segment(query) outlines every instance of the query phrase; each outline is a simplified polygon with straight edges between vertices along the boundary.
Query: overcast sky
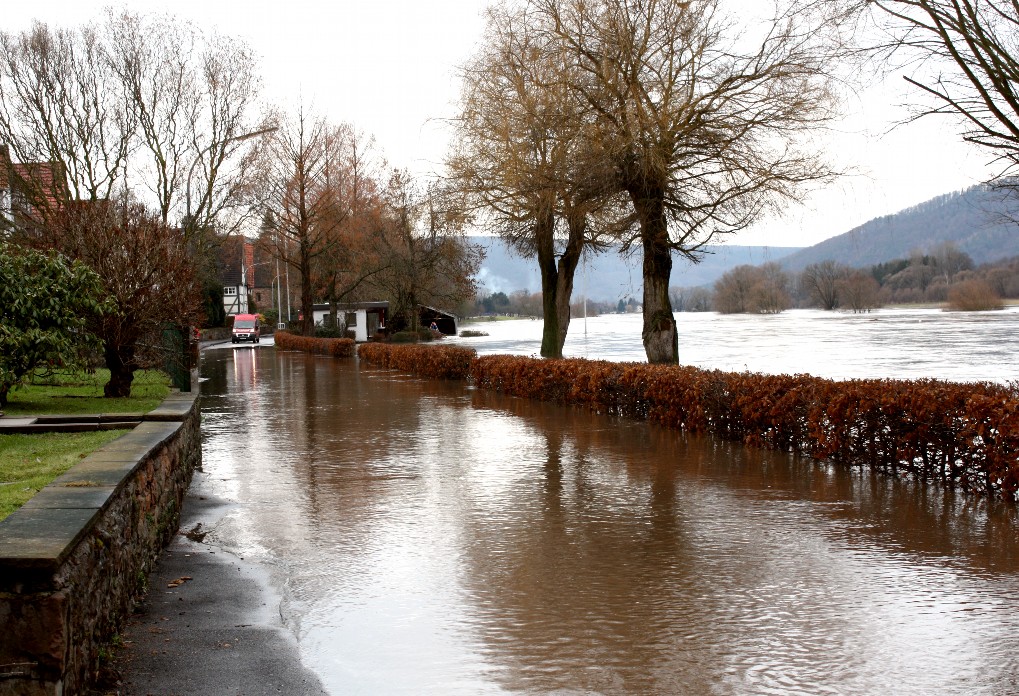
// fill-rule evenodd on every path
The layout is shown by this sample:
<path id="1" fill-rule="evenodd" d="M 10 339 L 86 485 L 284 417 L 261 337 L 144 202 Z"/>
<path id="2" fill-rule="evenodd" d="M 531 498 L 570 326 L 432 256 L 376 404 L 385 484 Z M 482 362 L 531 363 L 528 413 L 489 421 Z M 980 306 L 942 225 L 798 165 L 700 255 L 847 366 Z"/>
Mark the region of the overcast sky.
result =
<path id="1" fill-rule="evenodd" d="M 438 167 L 448 138 L 442 121 L 453 114 L 458 91 L 456 68 L 471 55 L 481 36 L 483 0 L 291 0 L 287 2 L 216 0 L 132 0 L 128 7 L 140 13 L 168 12 L 202 27 L 244 39 L 260 56 L 266 96 L 280 105 L 300 99 L 335 122 L 347 121 L 373 135 L 389 163 L 424 174 Z M 890 214 L 933 197 L 976 184 L 988 177 L 987 156 L 962 144 L 952 123 L 929 120 L 886 131 L 904 113 L 896 107 L 907 95 L 900 77 L 893 77 L 846 106 L 852 111 L 830 142 L 833 160 L 860 173 L 811 196 L 805 206 L 790 208 L 782 219 L 766 221 L 734 238 L 736 243 L 778 246 L 808 246 L 848 230 L 876 216 Z M 8 31 L 26 29 L 33 19 L 56 25 L 74 25 L 99 17 L 107 2 L 88 0 L 38 0 L 34 2 L 8 2 L 0 14 L 0 27 Z"/>

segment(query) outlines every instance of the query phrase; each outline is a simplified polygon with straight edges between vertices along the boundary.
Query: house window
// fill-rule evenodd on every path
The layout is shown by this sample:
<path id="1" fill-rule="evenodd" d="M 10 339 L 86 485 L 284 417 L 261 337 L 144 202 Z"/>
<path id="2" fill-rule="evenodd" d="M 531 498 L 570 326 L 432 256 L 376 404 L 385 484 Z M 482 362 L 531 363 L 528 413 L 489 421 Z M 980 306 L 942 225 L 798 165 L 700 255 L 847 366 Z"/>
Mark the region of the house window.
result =
<path id="1" fill-rule="evenodd" d="M 13 214 L 10 190 L 6 188 L 0 188 L 0 217 L 1 217 L 8 222 L 13 222 Z"/>
<path id="2" fill-rule="evenodd" d="M 236 286 L 230 286 L 228 287 L 224 287 L 223 292 L 224 296 L 235 295 L 237 294 L 237 290 Z"/>

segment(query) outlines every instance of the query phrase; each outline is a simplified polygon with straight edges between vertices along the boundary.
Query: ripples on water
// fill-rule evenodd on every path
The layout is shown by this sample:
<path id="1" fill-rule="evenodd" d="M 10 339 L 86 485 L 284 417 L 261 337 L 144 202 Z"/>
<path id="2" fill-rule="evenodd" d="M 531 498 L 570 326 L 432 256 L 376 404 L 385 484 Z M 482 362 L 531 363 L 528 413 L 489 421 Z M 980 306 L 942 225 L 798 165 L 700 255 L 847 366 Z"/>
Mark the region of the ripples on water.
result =
<path id="1" fill-rule="evenodd" d="M 710 369 L 787 374 L 805 373 L 836 379 L 884 377 L 901 378 L 938 378 L 956 381 L 1011 381 L 1019 374 L 1019 307 L 1002 311 L 970 313 L 929 310 L 880 310 L 866 314 L 804 310 L 793 310 L 774 315 L 722 315 L 714 313 L 677 313 L 680 363 Z M 586 335 L 583 319 L 573 319 L 563 353 L 568 357 L 644 362 L 646 358 L 641 341 L 641 314 L 611 315 L 588 318 Z M 539 354 L 542 324 L 537 319 L 471 323 L 467 328 L 488 332 L 488 337 L 454 340 L 476 348 L 481 353 Z"/>
<path id="2" fill-rule="evenodd" d="M 235 503 L 213 534 L 219 543 L 271 566 L 286 599 L 283 611 L 307 661 L 334 694 L 1004 694 L 1019 691 L 1019 558 L 1013 511 L 946 493 L 624 421 L 355 366 L 351 362 L 263 349 L 206 354 L 203 399 L 205 474 L 200 486 Z"/>

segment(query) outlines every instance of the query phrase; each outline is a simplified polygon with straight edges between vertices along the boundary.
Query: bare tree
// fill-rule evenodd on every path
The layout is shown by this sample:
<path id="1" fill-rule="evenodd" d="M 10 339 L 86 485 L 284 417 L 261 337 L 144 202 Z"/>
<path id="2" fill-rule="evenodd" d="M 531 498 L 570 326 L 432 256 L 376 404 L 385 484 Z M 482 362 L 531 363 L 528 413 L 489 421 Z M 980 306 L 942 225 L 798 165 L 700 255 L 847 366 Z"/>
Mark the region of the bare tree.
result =
<path id="1" fill-rule="evenodd" d="M 961 118 L 964 125 L 964 139 L 989 150 L 1001 166 L 1000 178 L 1005 179 L 1014 173 L 1019 162 L 1019 92 L 1015 89 L 1019 74 L 1019 54 L 1016 50 L 1016 36 L 1019 29 L 1019 4 L 1011 0 L 849 0 L 849 4 L 873 20 L 885 33 L 886 41 L 878 47 L 879 53 L 913 67 L 905 79 L 931 100 L 916 110 L 916 117 L 935 114 L 950 114 Z"/>
<path id="2" fill-rule="evenodd" d="M 758 267 L 760 274 L 760 279 L 754 287 L 754 299 L 752 307 L 757 313 L 778 313 L 786 310 L 793 306 L 789 291 L 790 277 L 777 262 L 768 262 Z"/>
<path id="3" fill-rule="evenodd" d="M 717 311 L 724 314 L 741 313 L 758 313 L 769 314 L 782 312 L 792 306 L 788 291 L 788 276 L 777 263 L 769 263 L 761 266 L 741 265 L 726 272 L 714 285 L 712 303 Z"/>
<path id="4" fill-rule="evenodd" d="M 59 187 L 53 181 L 12 172 L 21 194 L 43 222 L 55 218 L 68 200 L 103 200 L 109 198 L 123 181 L 135 131 L 136 124 L 129 94 L 112 69 L 110 50 L 96 26 L 88 25 L 78 30 L 57 30 L 38 23 L 20 34 L 0 32 L 0 143 L 8 149 L 12 160 L 23 163 L 50 163 L 63 179 Z"/>
<path id="5" fill-rule="evenodd" d="M 262 164 L 260 197 L 263 208 L 272 218 L 275 234 L 270 235 L 273 254 L 297 273 L 300 280 L 300 308 L 302 319 L 301 330 L 304 335 L 314 335 L 313 305 L 316 287 L 316 264 L 331 253 L 338 243 L 338 234 L 346 215 L 338 191 L 342 167 L 340 152 L 344 131 L 319 118 L 307 115 L 302 105 L 270 139 Z"/>
<path id="6" fill-rule="evenodd" d="M 982 311 L 999 310 L 1004 307 L 1001 298 L 987 282 L 981 279 L 970 279 L 953 284 L 948 290 L 948 308 L 957 311 Z"/>
<path id="7" fill-rule="evenodd" d="M 230 169 L 231 158 L 252 134 L 248 127 L 259 93 L 254 61 L 246 46 L 223 37 L 206 38 L 168 19 L 155 21 L 128 14 L 109 13 L 105 23 L 91 23 L 74 29 L 53 29 L 41 23 L 22 33 L 0 33 L 0 150 L 5 161 L 4 178 L 16 195 L 19 215 L 0 216 L 9 236 L 39 247 L 57 248 L 99 270 L 121 311 L 98 327 L 112 378 L 105 392 L 113 397 L 128 394 L 134 369 L 145 364 L 154 322 L 186 323 L 196 317 L 191 271 L 204 257 L 190 232 L 221 227 L 229 202 L 238 200 L 250 168 Z M 180 220 L 183 233 L 170 228 Z M 194 179 L 194 205 L 189 194 Z"/>
<path id="8" fill-rule="evenodd" d="M 795 199 L 804 184 L 827 179 L 833 172 L 819 160 L 807 137 L 832 117 L 834 101 L 827 66 L 831 55 L 809 13 L 778 13 L 756 41 L 723 16 L 718 0 L 594 0 L 530 0 L 535 24 L 562 47 L 560 54 L 572 73 L 583 76 L 567 85 L 586 106 L 587 134 L 613 175 L 614 188 L 628 195 L 633 211 L 629 221 L 636 232 L 625 243 L 639 244 L 643 252 L 644 312 L 643 342 L 650 363 L 675 363 L 678 359 L 678 337 L 668 293 L 674 250 L 696 261 L 700 248 L 717 237 L 744 229 L 777 203 Z M 753 42 L 757 49 L 742 50 Z"/>
<path id="9" fill-rule="evenodd" d="M 880 286 L 876 280 L 871 274 L 859 270 L 855 270 L 836 280 L 836 291 L 844 306 L 856 313 L 868 312 L 881 306 L 880 293 Z"/>
<path id="10" fill-rule="evenodd" d="M 714 291 L 712 299 L 712 303 L 717 312 L 725 314 L 748 313 L 752 311 L 752 290 L 760 279 L 754 267 L 750 265 L 740 265 L 728 271 L 714 283 Z"/>
<path id="11" fill-rule="evenodd" d="M 405 170 L 393 170 L 387 189 L 382 234 L 379 239 L 386 264 L 385 270 L 372 278 L 371 285 L 389 297 L 394 306 L 393 314 L 397 323 L 403 323 L 415 331 L 419 325 L 419 305 L 424 304 L 441 307 L 457 306 L 478 294 L 475 276 L 483 256 L 482 250 L 468 242 L 465 236 L 464 202 L 456 200 L 459 191 L 444 188 L 434 183 L 422 189 Z"/>
<path id="12" fill-rule="evenodd" d="M 259 84 L 254 57 L 243 43 L 219 35 L 207 37 L 171 18 L 155 19 L 127 12 L 108 13 L 105 21 L 71 29 L 54 29 L 38 23 L 25 33 L 0 33 L 0 143 L 7 146 L 13 160 L 23 163 L 43 162 L 58 165 L 66 179 L 66 200 L 104 200 L 125 187 L 157 209 L 165 225 L 180 221 L 186 233 L 202 229 L 232 227 L 223 213 L 240 209 L 252 169 L 243 158 L 252 156 L 250 134 L 269 125 L 259 116 Z M 38 181 L 27 178 L 19 184 L 42 217 L 56 212 L 64 202 Z"/>
<path id="13" fill-rule="evenodd" d="M 186 327 L 197 323 L 200 311 L 200 289 L 188 245 L 180 231 L 163 223 L 158 213 L 151 213 L 124 193 L 109 201 L 71 203 L 61 217 L 61 249 L 73 258 L 79 259 L 98 273 L 115 310 L 97 318 L 93 331 L 102 340 L 104 357 L 111 374 L 103 393 L 108 397 L 129 397 L 134 373 L 137 369 L 162 365 L 161 333 L 167 325 Z"/>
<path id="14" fill-rule="evenodd" d="M 378 245 L 383 225 L 384 194 L 380 180 L 385 162 L 374 152 L 374 138 L 344 123 L 338 130 L 341 136 L 338 141 L 337 166 L 330 174 L 329 190 L 334 198 L 333 218 L 337 224 L 333 227 L 334 241 L 316 263 L 316 275 L 320 296 L 330 304 L 329 324 L 335 324 L 338 311 L 338 303 L 357 291 L 371 278 L 388 267 L 388 261 Z"/>
<path id="15" fill-rule="evenodd" d="M 544 321 L 541 356 L 561 357 L 571 317 L 570 309 L 575 274 L 585 247 L 598 246 L 600 226 L 591 220 L 606 204 L 604 177 L 598 176 L 586 151 L 584 107 L 567 85 L 580 79 L 562 59 L 557 43 L 546 33 L 535 32 L 526 8 L 503 3 L 488 10 L 486 41 L 473 60 L 463 69 L 463 92 L 456 134 L 457 146 L 448 162 L 451 179 L 471 200 L 491 229 L 521 255 L 536 258 L 541 276 Z"/>
<path id="16" fill-rule="evenodd" d="M 817 263 L 808 265 L 800 275 L 799 283 L 801 291 L 809 297 L 812 302 L 826 310 L 834 310 L 840 305 L 839 281 L 849 275 L 850 268 L 833 260 L 829 259 Z"/>
<path id="17" fill-rule="evenodd" d="M 942 274 L 946 283 L 950 283 L 957 274 L 963 271 L 971 270 L 974 266 L 972 258 L 966 253 L 960 250 L 954 242 L 943 242 L 935 247 L 931 252 L 937 266 L 938 271 Z"/>
<path id="18" fill-rule="evenodd" d="M 711 311 L 712 307 L 712 295 L 710 290 L 702 287 L 672 287 L 670 290 L 670 300 L 676 312 L 702 312 Z"/>

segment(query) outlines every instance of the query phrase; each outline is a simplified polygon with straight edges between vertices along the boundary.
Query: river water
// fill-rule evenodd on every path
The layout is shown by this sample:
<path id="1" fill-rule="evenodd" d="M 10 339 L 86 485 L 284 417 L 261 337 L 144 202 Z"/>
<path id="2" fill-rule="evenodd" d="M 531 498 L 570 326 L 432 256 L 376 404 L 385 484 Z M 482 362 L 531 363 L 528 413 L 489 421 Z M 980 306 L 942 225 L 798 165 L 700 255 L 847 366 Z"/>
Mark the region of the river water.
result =
<path id="1" fill-rule="evenodd" d="M 888 309 L 862 314 L 808 310 L 793 310 L 773 315 L 723 315 L 715 313 L 677 313 L 680 363 L 704 368 L 782 374 L 805 373 L 837 379 L 876 377 L 909 378 L 934 377 L 956 381 L 1011 381 L 1019 377 L 1019 306 L 1002 311 L 965 313 L 926 309 Z M 573 318 L 564 350 L 565 356 L 620 361 L 646 361 L 641 338 L 641 314 L 611 314 L 587 319 Z M 476 321 L 461 327 L 486 332 L 490 336 L 453 340 L 476 348 L 481 353 L 539 354 L 542 325 L 540 320 Z"/>
<path id="2" fill-rule="evenodd" d="M 302 656 L 332 694 L 1019 694 L 1019 543 L 1014 509 L 933 489 L 611 418 L 374 369 L 348 360 L 285 352 L 263 347 L 209 350 L 203 354 L 204 470 L 197 485 L 231 503 L 209 539 L 268 568 L 283 600 L 281 615 L 298 640 Z M 480 349 L 521 339 L 523 329 L 476 340 Z M 748 342 L 730 327 L 717 327 L 727 341 Z M 972 378 L 1008 377 L 998 368 Z M 699 342 L 686 330 L 685 347 Z"/>

